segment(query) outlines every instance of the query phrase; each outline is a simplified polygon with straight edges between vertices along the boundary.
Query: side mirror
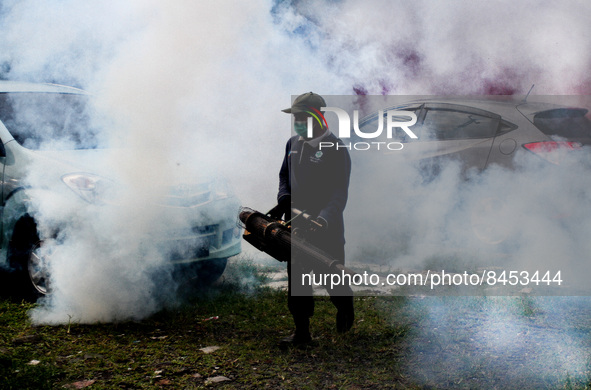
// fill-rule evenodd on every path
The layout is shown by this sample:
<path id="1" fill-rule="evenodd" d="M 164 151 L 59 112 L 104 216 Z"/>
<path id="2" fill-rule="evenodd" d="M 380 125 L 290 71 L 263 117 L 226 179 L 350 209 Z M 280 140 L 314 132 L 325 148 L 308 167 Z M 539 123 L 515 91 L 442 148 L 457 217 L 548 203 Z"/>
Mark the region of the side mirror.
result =
<path id="1" fill-rule="evenodd" d="M 2 141 L 1 139 L 0 142 L 0 157 L 6 157 L 6 150 L 3 142 Z"/>

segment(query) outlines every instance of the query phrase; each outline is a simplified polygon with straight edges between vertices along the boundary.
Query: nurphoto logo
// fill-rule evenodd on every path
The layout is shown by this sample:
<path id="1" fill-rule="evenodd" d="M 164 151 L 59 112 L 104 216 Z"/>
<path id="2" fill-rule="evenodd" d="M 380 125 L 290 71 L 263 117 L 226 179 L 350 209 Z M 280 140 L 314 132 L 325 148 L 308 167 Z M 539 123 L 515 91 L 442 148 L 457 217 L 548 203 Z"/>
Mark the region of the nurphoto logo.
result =
<path id="1" fill-rule="evenodd" d="M 326 125 L 327 121 L 321 112 L 331 112 L 336 114 L 338 119 L 338 136 L 344 143 L 340 144 L 331 142 L 320 142 L 319 147 L 322 151 L 323 148 L 345 148 L 352 150 L 386 149 L 395 151 L 404 149 L 403 142 L 391 141 L 394 137 L 395 133 L 395 129 L 401 129 L 410 139 L 418 139 L 417 135 L 409 128 L 417 123 L 417 115 L 413 112 L 396 110 L 378 111 L 377 129 L 365 129 L 361 130 L 359 123 L 359 114 L 358 110 L 353 110 L 353 126 L 351 126 L 351 120 L 349 114 L 343 109 L 336 107 L 323 107 L 319 110 L 307 111 L 311 116 L 307 119 L 307 133 L 308 137 L 312 137 L 314 119 L 320 123 Z M 351 128 L 357 137 L 365 140 L 376 139 L 382 136 L 385 128 L 385 134 L 388 141 L 353 142 L 345 143 L 344 140 L 351 138 Z"/>

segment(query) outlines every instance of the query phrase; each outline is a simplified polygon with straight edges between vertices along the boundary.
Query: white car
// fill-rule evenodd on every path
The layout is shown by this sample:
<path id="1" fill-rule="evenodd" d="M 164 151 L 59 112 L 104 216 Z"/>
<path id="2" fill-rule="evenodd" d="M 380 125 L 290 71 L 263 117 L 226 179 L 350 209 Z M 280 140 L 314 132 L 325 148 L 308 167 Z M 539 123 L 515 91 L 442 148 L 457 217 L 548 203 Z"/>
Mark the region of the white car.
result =
<path id="1" fill-rule="evenodd" d="M 59 189 L 60 204 L 74 207 L 93 206 L 100 201 L 100 190 L 106 186 L 117 186 L 117 182 L 109 177 L 109 172 L 90 171 L 85 161 L 98 154 L 113 151 L 97 149 L 99 133 L 88 131 L 80 132 L 80 123 L 87 120 L 85 108 L 91 96 L 87 92 L 74 88 L 56 85 L 0 81 L 0 178 L 2 183 L 0 229 L 0 269 L 6 272 L 10 281 L 26 294 L 36 296 L 47 294 L 49 285 L 47 260 L 39 249 L 44 241 L 57 237 L 62 226 L 40 226 L 32 207 L 32 199 L 45 191 L 51 191 L 51 187 Z M 153 206 L 160 214 L 187 221 L 181 228 L 165 223 L 158 227 L 158 238 L 167 243 L 166 255 L 168 261 L 194 273 L 197 283 L 208 283 L 217 279 L 225 269 L 227 258 L 241 252 L 240 230 L 235 221 L 240 204 L 223 178 L 216 178 L 202 182 L 176 182 L 167 187 L 163 194 Z M 39 186 L 29 175 L 32 166 L 48 166 L 47 172 Z M 106 203 L 103 207 L 118 207 Z"/>

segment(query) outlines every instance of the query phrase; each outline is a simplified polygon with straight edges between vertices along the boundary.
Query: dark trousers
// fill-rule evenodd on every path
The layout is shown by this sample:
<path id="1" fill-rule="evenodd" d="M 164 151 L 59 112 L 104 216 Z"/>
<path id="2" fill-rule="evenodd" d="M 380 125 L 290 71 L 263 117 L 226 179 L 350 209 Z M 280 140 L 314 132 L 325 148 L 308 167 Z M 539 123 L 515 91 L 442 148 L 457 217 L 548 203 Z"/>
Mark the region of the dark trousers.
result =
<path id="1" fill-rule="evenodd" d="M 315 267 L 312 262 L 307 261 L 304 259 L 301 261 L 293 261 L 288 264 L 288 307 L 293 317 L 296 324 L 296 330 L 299 323 L 307 323 L 308 319 L 314 315 L 314 307 L 313 286 L 308 284 L 302 284 L 302 276 L 311 272 L 330 272 L 330 270 L 323 270 L 319 267 Z M 332 289 L 325 285 L 325 287 L 330 296 L 330 300 L 338 310 L 350 310 L 353 305 L 353 293 L 349 285 L 339 285 Z M 326 252 L 330 254 L 335 260 L 344 265 L 344 246 L 339 245 Z"/>

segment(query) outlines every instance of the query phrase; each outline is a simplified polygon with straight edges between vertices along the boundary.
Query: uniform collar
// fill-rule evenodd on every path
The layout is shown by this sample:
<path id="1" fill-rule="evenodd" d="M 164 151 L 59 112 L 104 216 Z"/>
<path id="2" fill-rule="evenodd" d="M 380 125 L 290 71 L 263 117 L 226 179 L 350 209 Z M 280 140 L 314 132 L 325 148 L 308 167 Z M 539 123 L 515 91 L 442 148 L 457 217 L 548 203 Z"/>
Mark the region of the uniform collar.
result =
<path id="1" fill-rule="evenodd" d="M 331 134 L 330 130 L 327 128 L 325 132 L 320 136 L 312 139 L 310 140 L 306 140 L 302 137 L 299 138 L 299 140 L 304 142 L 313 147 L 313 148 L 317 148 L 322 140 L 327 137 Z"/>

